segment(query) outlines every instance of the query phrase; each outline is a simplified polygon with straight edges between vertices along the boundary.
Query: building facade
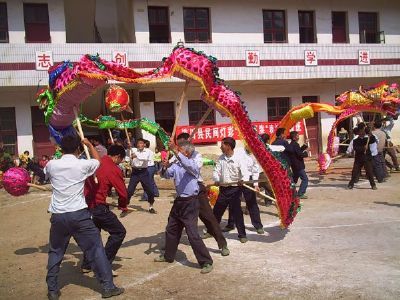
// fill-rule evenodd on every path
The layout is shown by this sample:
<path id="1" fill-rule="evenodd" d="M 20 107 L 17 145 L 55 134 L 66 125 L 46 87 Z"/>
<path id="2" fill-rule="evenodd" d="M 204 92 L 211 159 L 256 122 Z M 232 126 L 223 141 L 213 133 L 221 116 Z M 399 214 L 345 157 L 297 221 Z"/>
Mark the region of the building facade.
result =
<path id="1" fill-rule="evenodd" d="M 178 41 L 218 58 L 219 73 L 232 89 L 240 91 L 252 122 L 278 122 L 290 108 L 303 102 L 318 102 L 334 104 L 336 95 L 361 85 L 367 87 L 382 81 L 400 82 L 400 1 L 317 1 L 271 1 L 251 0 L 244 3 L 240 1 L 182 1 L 122 0 L 118 1 L 100 0 L 51 0 L 2 0 L 0 4 L 0 119 L 1 140 L 11 152 L 20 153 L 27 149 L 37 155 L 52 152 L 42 114 L 35 102 L 37 89 L 47 85 L 48 78 L 46 67 L 65 60 L 78 61 L 83 54 L 97 54 L 108 60 L 120 60 L 136 70 L 145 70 L 158 67 L 162 58 L 169 55 Z M 131 118 L 146 117 L 157 122 L 168 131 L 172 131 L 178 102 L 184 85 L 183 81 L 173 78 L 161 82 L 143 85 L 133 84 L 120 84 L 129 92 L 134 113 Z M 178 124 L 182 126 L 195 125 L 208 108 L 200 99 L 200 86 L 191 82 Z M 326 138 L 336 117 L 322 113 L 306 122 L 313 155 L 324 150 Z M 104 103 L 105 87 L 89 98 L 83 106 L 83 113 L 92 118 L 107 113 Z M 214 112 L 206 120 L 205 125 L 230 124 L 230 120 Z M 398 121 L 392 133 L 396 143 L 400 142 L 400 125 Z M 219 152 L 217 145 L 211 142 L 203 151 Z M 155 137 L 142 133 L 155 145 Z M 87 129 L 88 134 L 97 134 L 93 129 Z M 372 116 L 365 114 L 366 120 Z"/>

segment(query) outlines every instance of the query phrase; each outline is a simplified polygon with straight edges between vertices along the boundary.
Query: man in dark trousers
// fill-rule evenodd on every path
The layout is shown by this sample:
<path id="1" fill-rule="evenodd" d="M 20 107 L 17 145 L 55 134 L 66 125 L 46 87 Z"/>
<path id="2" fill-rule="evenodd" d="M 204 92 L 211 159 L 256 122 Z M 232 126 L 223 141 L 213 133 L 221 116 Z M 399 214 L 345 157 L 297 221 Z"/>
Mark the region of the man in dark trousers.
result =
<path id="1" fill-rule="evenodd" d="M 123 146 L 113 144 L 109 147 L 106 155 L 101 158 L 100 166 L 96 172 L 97 184 L 94 181 L 92 176 L 85 186 L 85 198 L 93 217 L 93 221 L 97 227 L 109 233 L 110 235 L 105 246 L 106 255 L 111 265 L 126 235 L 126 230 L 115 214 L 109 210 L 106 199 L 109 192 L 114 187 L 119 197 L 118 202 L 118 208 L 122 210 L 122 216 L 126 215 L 127 211 L 127 192 L 122 171 L 118 166 L 125 159 L 125 150 Z M 85 255 L 82 265 L 82 272 L 86 273 L 91 270 Z M 113 271 L 113 275 L 116 276 L 116 272 Z"/>
<path id="2" fill-rule="evenodd" d="M 227 246 L 227 242 L 217 221 L 208 200 L 206 187 L 204 185 L 203 180 L 200 173 L 198 178 L 199 192 L 198 198 L 199 200 L 199 217 L 206 227 L 207 231 L 203 236 L 203 238 L 214 237 L 217 242 L 219 249 L 221 249 L 221 255 L 226 256 L 230 254 L 230 252 Z M 198 151 L 193 151 L 192 157 L 196 162 L 200 170 L 202 169 L 203 163 L 202 155 Z M 190 136 L 188 133 L 182 133 L 177 136 L 177 140 L 178 144 L 183 141 L 189 140 Z"/>
<path id="3" fill-rule="evenodd" d="M 198 262 L 201 267 L 201 273 L 203 274 L 211 272 L 213 268 L 213 261 L 205 245 L 198 232 L 197 221 L 198 223 L 198 196 L 199 192 L 198 179 L 200 173 L 200 169 L 192 155 L 195 147 L 188 141 L 181 141 L 178 148 L 172 141 L 169 145 L 169 149 L 173 151 L 178 159 L 170 165 L 165 159 L 162 163 L 163 167 L 161 171 L 161 176 L 167 179 L 172 178 L 174 179 L 177 195 L 170 212 L 166 229 L 166 238 L 165 253 L 154 260 L 157 262 L 173 262 L 175 258 L 176 253 L 183 229 L 185 228 L 189 241 Z"/>
<path id="4" fill-rule="evenodd" d="M 376 155 L 373 155 L 373 170 L 378 182 L 382 183 L 387 176 L 388 178 L 388 174 L 383 153 L 385 148 L 386 142 L 387 144 L 386 134 L 382 129 L 381 131 L 382 123 L 379 119 L 373 123 L 374 129 L 372 133 L 377 139 L 377 151 Z"/>
<path id="5" fill-rule="evenodd" d="M 111 266 L 106 256 L 99 230 L 93 222 L 84 197 L 84 182 L 89 176 L 93 175 L 99 166 L 100 157 L 92 144 L 86 138 L 82 141 L 89 149 L 91 154 L 94 159 L 78 159 L 79 149 L 81 142 L 79 138 L 75 136 L 64 136 L 61 141 L 61 147 L 64 154 L 59 160 L 51 160 L 44 169 L 46 176 L 50 181 L 53 189 L 51 201 L 48 211 L 52 213 L 50 220 L 51 224 L 50 233 L 47 273 L 48 299 L 59 299 L 60 293 L 57 280 L 60 266 L 71 237 L 72 236 L 85 254 L 88 262 L 102 286 L 102 297 L 107 298 L 118 295 L 124 292 L 124 289 L 116 287 L 113 282 Z"/>
<path id="6" fill-rule="evenodd" d="M 251 222 L 255 229 L 258 234 L 264 234 L 263 224 L 262 224 L 260 215 L 260 211 L 258 206 L 255 192 L 243 186 L 242 188 L 242 192 L 249 214 Z M 260 168 L 254 156 L 251 154 L 249 149 L 246 146 L 245 149 L 240 149 L 240 152 L 235 154 L 240 155 L 243 160 L 248 168 L 248 172 L 251 174 L 249 180 L 259 181 Z M 229 213 L 228 222 L 223 231 L 229 231 L 234 229 L 234 221 L 232 209 L 229 205 Z M 258 191 L 260 190 L 258 182 L 254 182 L 254 188 Z"/>
<path id="7" fill-rule="evenodd" d="M 296 185 L 299 178 L 301 179 L 301 183 L 298 192 L 298 196 L 302 199 L 307 199 L 307 196 L 305 195 L 308 184 L 308 177 L 305 171 L 304 157 L 308 156 L 306 149 L 309 147 L 305 144 L 300 147 L 299 143 L 298 145 L 299 135 L 297 131 L 291 131 L 290 134 L 291 143 L 287 146 L 286 150 L 288 154 L 291 168 L 293 173 L 293 181 Z"/>
<path id="8" fill-rule="evenodd" d="M 220 223 L 223 215 L 228 206 L 230 207 L 238 233 L 239 241 L 244 244 L 248 241 L 245 228 L 243 214 L 241 206 L 240 196 L 242 192 L 242 186 L 243 181 L 248 181 L 250 176 L 247 165 L 240 155 L 237 155 L 234 151 L 237 142 L 232 137 L 227 137 L 221 140 L 221 148 L 222 154 L 217 161 L 213 173 L 214 185 L 220 186 L 217 201 L 213 209 L 214 214 L 218 222 Z"/>
<path id="9" fill-rule="evenodd" d="M 154 192 L 153 187 L 148 169 L 148 166 L 151 159 L 151 153 L 149 149 L 145 148 L 145 140 L 140 137 L 137 141 L 137 148 L 132 148 L 131 152 L 132 166 L 132 172 L 128 187 L 128 203 L 130 203 L 130 200 L 134 193 L 136 189 L 137 184 L 140 182 L 143 188 L 147 195 L 147 200 L 149 203 L 149 212 L 155 215 L 156 211 L 153 207 L 154 201 Z"/>
<path id="10" fill-rule="evenodd" d="M 366 172 L 367 177 L 373 190 L 377 189 L 376 185 L 374 181 L 372 161 L 371 146 L 376 143 L 376 139 L 374 135 L 370 132 L 369 128 L 363 126 L 359 127 L 359 136 L 353 140 L 353 148 L 355 153 L 355 157 L 352 172 L 352 177 L 348 185 L 348 189 L 353 189 L 355 183 L 358 178 L 362 168 L 364 167 Z"/>

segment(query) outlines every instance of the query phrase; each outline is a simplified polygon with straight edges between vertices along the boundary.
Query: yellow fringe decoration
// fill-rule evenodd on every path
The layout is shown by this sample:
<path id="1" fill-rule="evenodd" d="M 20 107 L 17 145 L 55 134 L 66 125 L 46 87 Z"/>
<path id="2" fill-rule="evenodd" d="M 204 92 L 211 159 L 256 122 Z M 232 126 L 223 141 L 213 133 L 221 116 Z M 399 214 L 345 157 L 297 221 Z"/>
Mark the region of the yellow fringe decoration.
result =
<path id="1" fill-rule="evenodd" d="M 59 91 L 55 100 L 56 105 L 61 96 L 66 92 L 71 90 L 75 88 L 82 83 L 79 79 L 74 79 L 74 80 L 70 82 L 70 83 L 63 87 L 63 89 Z"/>

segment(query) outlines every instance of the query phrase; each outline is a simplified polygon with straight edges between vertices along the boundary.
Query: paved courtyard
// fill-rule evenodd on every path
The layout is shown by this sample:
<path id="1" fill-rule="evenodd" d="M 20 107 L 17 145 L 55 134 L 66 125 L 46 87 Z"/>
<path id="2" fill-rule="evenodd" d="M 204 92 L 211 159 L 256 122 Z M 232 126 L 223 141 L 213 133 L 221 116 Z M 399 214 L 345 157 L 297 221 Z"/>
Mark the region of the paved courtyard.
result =
<path id="1" fill-rule="evenodd" d="M 342 159 L 323 177 L 317 174 L 315 161 L 308 164 L 310 183 L 308 193 L 309 199 L 303 201 L 302 210 L 288 230 L 279 229 L 276 207 L 260 205 L 262 219 L 266 231 L 265 235 L 257 235 L 251 225 L 249 217 L 245 216 L 249 241 L 246 245 L 239 242 L 235 230 L 226 235 L 231 253 L 228 257 L 221 257 L 213 238 L 205 241 L 214 260 L 214 269 L 210 274 L 202 275 L 186 237 L 183 237 L 175 263 L 154 263 L 153 259 L 158 255 L 164 239 L 164 231 L 174 191 L 171 182 L 158 180 L 161 190 L 161 196 L 156 202 L 157 215 L 151 215 L 146 211 L 147 205 L 136 197 L 130 205 L 138 210 L 121 219 L 127 230 L 127 235 L 114 265 L 120 275 L 115 280 L 117 285 L 125 287 L 125 294 L 115 299 L 400 299 L 400 173 L 393 173 L 387 182 L 378 185 L 378 191 L 371 190 L 365 178 L 352 190 L 346 189 L 351 170 L 352 159 Z M 50 215 L 46 212 L 51 192 L 32 191 L 27 195 L 15 199 L 0 189 L 0 299 L 46 299 L 45 275 L 47 258 L 49 222 Z M 79 264 L 83 254 L 72 239 L 61 267 L 59 279 L 62 293 L 61 299 L 100 299 L 99 286 L 95 278 L 80 273 Z M 204 170 L 205 177 L 209 178 L 211 171 L 209 167 Z M 201 223 L 199 231 L 205 227 Z"/>

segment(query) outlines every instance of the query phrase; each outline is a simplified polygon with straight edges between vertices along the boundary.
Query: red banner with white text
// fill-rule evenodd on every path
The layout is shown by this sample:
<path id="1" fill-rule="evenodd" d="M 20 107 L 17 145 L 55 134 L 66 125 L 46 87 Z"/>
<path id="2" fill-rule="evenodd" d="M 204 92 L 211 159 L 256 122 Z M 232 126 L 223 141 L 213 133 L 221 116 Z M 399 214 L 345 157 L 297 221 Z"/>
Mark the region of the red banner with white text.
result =
<path id="1" fill-rule="evenodd" d="M 239 138 L 239 134 L 237 129 L 231 124 L 220 124 L 214 125 L 200 126 L 197 132 L 194 136 L 192 141 L 196 144 L 201 143 L 214 143 L 219 141 L 226 137 L 232 137 L 236 140 L 240 139 Z M 253 126 L 259 135 L 266 133 L 271 136 L 276 130 L 279 124 L 279 121 L 272 121 L 268 122 L 252 122 Z M 176 136 L 184 132 L 191 134 L 195 127 L 196 126 L 177 126 Z M 303 122 L 298 122 L 291 130 L 297 131 L 300 135 L 304 134 L 304 126 Z"/>

